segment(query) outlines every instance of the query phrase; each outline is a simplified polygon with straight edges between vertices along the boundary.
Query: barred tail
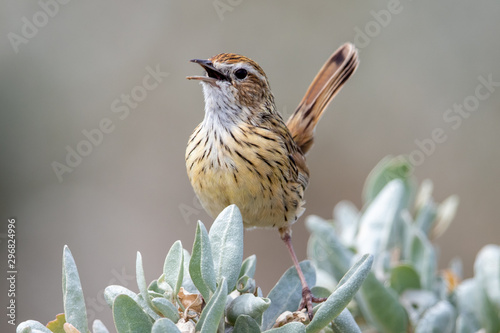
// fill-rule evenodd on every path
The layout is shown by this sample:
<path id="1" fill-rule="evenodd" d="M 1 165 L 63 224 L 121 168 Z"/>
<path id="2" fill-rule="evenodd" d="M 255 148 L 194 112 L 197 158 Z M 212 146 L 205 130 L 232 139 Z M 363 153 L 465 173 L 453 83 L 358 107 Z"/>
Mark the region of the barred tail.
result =
<path id="1" fill-rule="evenodd" d="M 354 45 L 350 43 L 346 43 L 333 53 L 320 70 L 309 87 L 305 95 L 296 110 L 287 121 L 287 126 L 296 142 L 304 154 L 311 148 L 314 138 L 314 129 L 322 114 L 331 101 L 340 90 L 345 82 L 354 72 L 358 65 L 358 54 Z"/>

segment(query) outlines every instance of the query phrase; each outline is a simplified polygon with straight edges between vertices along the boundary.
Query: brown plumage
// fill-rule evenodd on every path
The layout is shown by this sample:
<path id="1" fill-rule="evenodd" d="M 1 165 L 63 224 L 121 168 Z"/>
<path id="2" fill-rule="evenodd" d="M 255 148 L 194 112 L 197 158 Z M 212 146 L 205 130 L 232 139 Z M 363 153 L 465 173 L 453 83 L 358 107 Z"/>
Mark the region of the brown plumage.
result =
<path id="1" fill-rule="evenodd" d="M 313 135 L 315 127 L 324 111 L 331 101 L 340 90 L 343 85 L 356 69 L 358 64 L 357 52 L 352 44 L 346 44 L 338 50 L 327 60 L 314 79 L 296 110 L 288 120 L 286 124 L 291 133 L 294 140 L 305 155 L 311 147 L 314 139 Z"/>
<path id="2" fill-rule="evenodd" d="M 266 74 L 258 64 L 247 57 L 230 53 L 223 53 L 206 60 L 191 60 L 205 68 L 206 76 L 195 76 L 187 78 L 198 80 L 202 83 L 205 100 L 205 118 L 190 137 L 186 151 L 186 165 L 190 181 L 202 205 L 213 218 L 229 205 L 234 203 L 239 207 L 246 228 L 260 227 L 277 228 L 289 249 L 303 285 L 303 301 L 299 307 L 306 307 L 312 317 L 312 296 L 301 271 L 291 244 L 291 226 L 304 211 L 304 191 L 309 181 L 309 173 L 304 155 L 312 146 L 314 129 L 326 107 L 357 67 L 357 52 L 354 46 L 348 43 L 339 48 L 327 61 L 316 76 L 298 107 L 286 124 L 277 110 Z"/>

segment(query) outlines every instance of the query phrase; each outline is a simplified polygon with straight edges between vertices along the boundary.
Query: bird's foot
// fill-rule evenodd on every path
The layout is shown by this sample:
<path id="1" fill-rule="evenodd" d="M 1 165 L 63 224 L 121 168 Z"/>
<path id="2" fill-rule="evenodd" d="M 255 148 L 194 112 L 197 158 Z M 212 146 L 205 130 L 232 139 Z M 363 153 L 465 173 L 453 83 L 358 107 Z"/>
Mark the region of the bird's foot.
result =
<path id="1" fill-rule="evenodd" d="M 312 320 L 313 316 L 313 304 L 311 303 L 319 303 L 323 302 L 327 300 L 327 298 L 318 298 L 313 296 L 311 291 L 308 287 L 302 289 L 302 300 L 299 306 L 298 311 L 303 310 L 301 309 L 306 309 L 307 312 L 310 320 Z"/>

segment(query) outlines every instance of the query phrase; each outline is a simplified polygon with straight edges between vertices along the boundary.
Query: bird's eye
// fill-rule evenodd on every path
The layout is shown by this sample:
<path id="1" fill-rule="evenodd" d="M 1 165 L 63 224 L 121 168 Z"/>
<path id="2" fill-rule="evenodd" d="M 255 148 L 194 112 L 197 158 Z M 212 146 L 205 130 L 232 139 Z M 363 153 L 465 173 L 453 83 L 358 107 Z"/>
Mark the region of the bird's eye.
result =
<path id="1" fill-rule="evenodd" d="M 245 78 L 246 78 L 248 73 L 246 69 L 241 68 L 237 70 L 236 70 L 234 74 L 235 74 L 236 78 L 240 79 L 241 80 Z"/>

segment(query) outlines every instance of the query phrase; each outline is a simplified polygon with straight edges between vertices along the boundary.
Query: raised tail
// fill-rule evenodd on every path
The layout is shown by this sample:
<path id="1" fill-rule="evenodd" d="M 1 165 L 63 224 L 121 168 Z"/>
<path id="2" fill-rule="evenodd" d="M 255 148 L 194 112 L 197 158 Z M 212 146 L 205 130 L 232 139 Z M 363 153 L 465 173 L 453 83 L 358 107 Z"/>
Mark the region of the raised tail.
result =
<path id="1" fill-rule="evenodd" d="M 295 141 L 301 149 L 304 154 L 309 150 L 313 143 L 314 137 L 314 130 L 322 114 L 331 101 L 340 90 L 345 82 L 354 72 L 358 65 L 358 54 L 354 45 L 350 43 L 346 43 L 333 53 L 331 57 L 327 60 L 314 79 L 308 89 L 305 95 L 295 111 L 288 120 L 286 124 Z"/>

